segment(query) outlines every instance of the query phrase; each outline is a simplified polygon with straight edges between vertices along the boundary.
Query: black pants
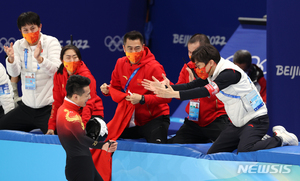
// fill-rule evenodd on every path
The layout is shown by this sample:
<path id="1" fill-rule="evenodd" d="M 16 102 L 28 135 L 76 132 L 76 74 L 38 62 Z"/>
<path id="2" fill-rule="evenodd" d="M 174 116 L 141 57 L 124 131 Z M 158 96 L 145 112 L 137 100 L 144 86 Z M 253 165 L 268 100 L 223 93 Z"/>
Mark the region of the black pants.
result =
<path id="1" fill-rule="evenodd" d="M 263 149 L 268 149 L 280 146 L 283 141 L 277 136 L 269 138 L 265 140 L 261 140 L 263 136 L 267 133 L 269 125 L 269 119 L 268 115 L 265 115 L 251 120 L 245 125 L 241 127 L 237 127 L 232 124 L 228 125 L 228 126 L 220 135 L 217 140 L 216 140 L 208 151 L 207 154 L 222 152 L 233 152 L 236 148 L 238 152 L 244 152 L 255 151 Z"/>
<path id="2" fill-rule="evenodd" d="M 49 105 L 42 108 L 35 109 L 27 106 L 21 101 L 19 101 L 18 104 L 19 106 L 9 112 L 0 119 L 0 130 L 17 130 L 24 131 L 28 132 L 34 129 L 41 129 L 44 134 L 47 132 L 48 128 L 48 122 L 51 112 L 52 107 Z"/>
<path id="3" fill-rule="evenodd" d="M 0 119 L 5 115 L 4 112 L 4 110 L 2 106 L 0 106 Z"/>
<path id="4" fill-rule="evenodd" d="M 67 161 L 65 169 L 65 174 L 68 181 L 103 181 L 102 177 L 100 175 L 97 171 L 95 167 L 91 156 L 79 156 L 71 159 L 67 159 Z"/>
<path id="5" fill-rule="evenodd" d="M 142 126 L 137 126 L 125 129 L 120 137 L 120 138 L 129 139 L 133 139 L 144 138 L 146 139 L 148 143 L 166 143 L 167 141 L 167 137 L 168 129 L 170 124 L 170 120 L 169 115 L 162 115 L 150 121 L 144 125 Z"/>
<path id="6" fill-rule="evenodd" d="M 216 140 L 220 134 L 230 123 L 230 122 L 227 115 L 222 115 L 217 118 L 211 123 L 205 127 L 201 127 L 197 124 L 195 122 L 191 121 L 186 118 L 185 119 L 184 123 L 176 133 L 176 135 L 167 142 L 172 143 L 178 143 L 182 144 L 189 143 L 208 143 Z"/>

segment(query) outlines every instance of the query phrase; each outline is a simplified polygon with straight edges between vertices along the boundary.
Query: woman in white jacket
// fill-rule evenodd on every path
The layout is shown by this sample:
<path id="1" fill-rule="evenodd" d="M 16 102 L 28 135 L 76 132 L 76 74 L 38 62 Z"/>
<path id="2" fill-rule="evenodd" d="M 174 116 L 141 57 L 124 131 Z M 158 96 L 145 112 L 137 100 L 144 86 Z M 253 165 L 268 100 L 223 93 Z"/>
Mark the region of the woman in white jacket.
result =
<path id="1" fill-rule="evenodd" d="M 6 60 L 6 65 L 8 73 L 13 77 L 18 76 L 21 72 L 22 92 L 22 100 L 17 108 L 16 108 L 0 120 L 0 129 L 5 129 L 26 131 L 30 131 L 37 128 L 41 129 L 43 133 L 46 133 L 48 128 L 48 122 L 52 108 L 53 98 L 52 94 L 53 84 L 53 77 L 61 62 L 59 58 L 61 49 L 61 46 L 59 42 L 56 38 L 42 34 L 41 31 L 42 25 L 39 16 L 33 12 L 25 12 L 20 15 L 17 22 L 18 27 L 24 38 L 16 41 L 14 45 L 11 42 L 10 47 L 5 46 L 4 49 L 8 57 Z"/>

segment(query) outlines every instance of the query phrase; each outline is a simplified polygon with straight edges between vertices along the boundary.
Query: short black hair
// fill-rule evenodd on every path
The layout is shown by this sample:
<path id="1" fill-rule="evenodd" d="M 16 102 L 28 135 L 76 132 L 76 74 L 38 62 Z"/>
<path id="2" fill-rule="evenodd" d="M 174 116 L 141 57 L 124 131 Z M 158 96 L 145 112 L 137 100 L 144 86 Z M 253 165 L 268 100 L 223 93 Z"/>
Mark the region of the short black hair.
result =
<path id="1" fill-rule="evenodd" d="M 201 47 L 201 45 L 210 44 L 210 40 L 208 38 L 205 34 L 201 34 L 197 33 L 198 34 L 195 34 L 189 39 L 188 44 L 192 44 L 198 42 L 199 42 Z"/>
<path id="2" fill-rule="evenodd" d="M 252 56 L 249 51 L 245 50 L 239 50 L 237 51 L 236 51 L 233 57 L 233 63 L 244 64 L 246 64 L 248 70 L 251 67 L 252 63 Z"/>
<path id="3" fill-rule="evenodd" d="M 192 54 L 191 60 L 194 62 L 201 62 L 205 63 L 205 66 L 211 60 L 213 60 L 217 65 L 221 58 L 219 51 L 214 47 L 215 46 L 209 44 L 205 44 L 205 45 L 198 47 Z"/>
<path id="4" fill-rule="evenodd" d="M 39 28 L 41 23 L 39 15 L 36 13 L 29 11 L 30 12 L 25 12 L 20 15 L 17 20 L 17 25 L 20 31 L 21 29 L 21 27 L 27 25 L 27 24 L 30 25 L 37 25 Z"/>
<path id="5" fill-rule="evenodd" d="M 67 93 L 67 97 L 70 98 L 74 95 L 72 94 L 77 94 L 77 95 L 81 96 L 84 92 L 83 88 L 90 85 L 90 79 L 86 77 L 79 75 L 71 75 L 67 81 L 66 88 Z"/>
<path id="6" fill-rule="evenodd" d="M 144 40 L 143 36 L 140 32 L 133 30 L 135 31 L 131 31 L 125 34 L 123 38 L 123 42 L 124 46 L 125 44 L 128 38 L 130 40 L 135 40 L 139 39 L 142 45 L 143 43 L 144 45 Z"/>

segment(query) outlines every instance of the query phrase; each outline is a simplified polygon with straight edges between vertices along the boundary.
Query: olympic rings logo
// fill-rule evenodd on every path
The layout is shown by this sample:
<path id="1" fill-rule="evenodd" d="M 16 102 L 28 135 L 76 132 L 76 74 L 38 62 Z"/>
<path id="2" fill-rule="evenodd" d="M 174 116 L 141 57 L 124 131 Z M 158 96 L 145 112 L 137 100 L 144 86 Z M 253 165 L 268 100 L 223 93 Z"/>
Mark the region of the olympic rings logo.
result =
<path id="1" fill-rule="evenodd" d="M 1 54 L 4 50 L 4 46 L 10 46 L 10 42 L 14 42 L 13 43 L 17 40 L 16 39 L 12 37 L 7 40 L 5 37 L 2 37 L 0 40 L 0 52 Z"/>
<path id="2" fill-rule="evenodd" d="M 123 46 L 122 48 L 123 42 L 123 41 L 121 37 L 119 36 L 114 36 L 113 38 L 110 36 L 106 36 L 105 40 L 104 38 L 104 43 L 107 48 L 108 46 L 108 49 L 112 52 L 117 51 L 115 50 L 122 51 L 123 51 Z"/>
<path id="3" fill-rule="evenodd" d="M 263 74 L 268 74 L 266 73 L 268 72 L 264 71 L 264 67 L 263 64 L 267 62 L 267 59 L 265 59 L 261 61 L 261 58 L 258 56 L 252 56 L 252 59 L 256 59 L 257 60 L 256 64 L 254 60 L 253 64 L 254 63 L 265 73 Z M 227 58 L 225 59 L 232 61 L 233 61 L 233 56 L 235 55 L 232 55 Z"/>

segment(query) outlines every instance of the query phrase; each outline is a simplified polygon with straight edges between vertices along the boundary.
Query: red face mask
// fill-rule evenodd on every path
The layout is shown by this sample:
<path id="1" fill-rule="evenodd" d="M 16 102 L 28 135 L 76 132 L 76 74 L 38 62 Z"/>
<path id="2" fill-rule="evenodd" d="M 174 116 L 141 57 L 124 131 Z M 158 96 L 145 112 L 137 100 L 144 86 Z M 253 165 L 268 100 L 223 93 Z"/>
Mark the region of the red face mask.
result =
<path id="1" fill-rule="evenodd" d="M 195 70 L 195 74 L 196 73 L 198 77 L 204 80 L 208 78 L 209 76 L 209 72 L 211 71 L 212 67 L 210 68 L 208 73 L 207 74 L 205 67 L 206 69 L 207 64 L 206 66 L 199 69 L 200 68 L 196 68 Z"/>
<path id="2" fill-rule="evenodd" d="M 80 61 L 67 62 L 63 61 L 64 66 L 67 70 L 73 74 L 77 69 L 80 65 Z"/>
<path id="3" fill-rule="evenodd" d="M 22 34 L 23 36 L 29 44 L 33 44 L 37 42 L 38 41 L 40 32 L 38 31 L 37 31 L 33 33 Z"/>
<path id="4" fill-rule="evenodd" d="M 126 54 L 125 52 L 126 56 L 132 64 L 135 64 L 136 63 L 142 58 L 143 54 L 144 51 L 139 51 L 141 52 L 134 52 L 130 53 L 126 52 Z"/>

